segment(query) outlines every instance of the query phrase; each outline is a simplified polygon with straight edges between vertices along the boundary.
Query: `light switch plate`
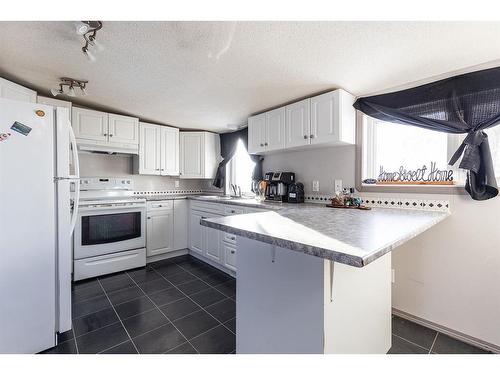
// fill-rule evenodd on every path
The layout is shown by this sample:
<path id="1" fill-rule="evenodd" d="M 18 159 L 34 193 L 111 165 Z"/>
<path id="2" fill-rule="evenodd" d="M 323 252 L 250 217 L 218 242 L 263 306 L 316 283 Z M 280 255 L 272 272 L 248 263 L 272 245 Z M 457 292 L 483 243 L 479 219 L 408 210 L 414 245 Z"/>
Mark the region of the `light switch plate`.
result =
<path id="1" fill-rule="evenodd" d="M 334 182 L 334 192 L 341 192 L 343 188 L 342 184 L 342 180 L 337 180 L 337 178 Z"/>
<path id="2" fill-rule="evenodd" d="M 319 186 L 319 182 L 318 180 L 314 180 L 313 182 L 312 180 L 312 191 L 317 192 L 321 191 L 320 190 Z"/>

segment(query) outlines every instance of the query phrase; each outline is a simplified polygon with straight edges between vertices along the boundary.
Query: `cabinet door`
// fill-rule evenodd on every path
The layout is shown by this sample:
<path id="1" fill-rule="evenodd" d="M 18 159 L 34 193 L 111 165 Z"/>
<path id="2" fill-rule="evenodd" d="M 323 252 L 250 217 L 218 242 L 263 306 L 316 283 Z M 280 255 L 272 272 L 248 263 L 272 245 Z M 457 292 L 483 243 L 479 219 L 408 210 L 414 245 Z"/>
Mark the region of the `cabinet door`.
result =
<path id="1" fill-rule="evenodd" d="M 230 245 L 225 243 L 222 244 L 222 249 L 224 256 L 224 266 L 229 269 L 236 271 L 236 247 Z"/>
<path id="2" fill-rule="evenodd" d="M 161 170 L 161 175 L 179 175 L 179 129 L 161 126 L 160 128 L 161 146 L 160 166 Z"/>
<path id="3" fill-rule="evenodd" d="M 180 178 L 203 178 L 204 174 L 203 161 L 204 150 L 203 133 L 198 133 L 182 132 L 180 135 Z"/>
<path id="4" fill-rule="evenodd" d="M 339 90 L 330 92 L 311 98 L 311 144 L 325 143 L 338 141 L 339 137 L 339 118 L 338 114 L 339 110 Z"/>
<path id="5" fill-rule="evenodd" d="M 36 103 L 37 101 L 37 95 L 36 91 L 34 91 L 25 87 L 4 79 L 0 77 L 0 98 Z"/>
<path id="6" fill-rule="evenodd" d="M 255 154 L 265 151 L 264 147 L 266 132 L 266 114 L 264 113 L 259 115 L 248 118 L 248 152 L 251 154 Z"/>
<path id="7" fill-rule="evenodd" d="M 217 262 L 221 261 L 220 243 L 219 230 L 203 226 L 202 225 L 204 237 L 203 240 L 204 240 L 203 244 L 204 254 L 207 258 Z M 220 215 L 207 214 L 203 217 L 220 217 Z"/>
<path id="8" fill-rule="evenodd" d="M 279 150 L 285 148 L 285 108 L 283 107 L 267 112 L 266 113 L 266 136 L 264 145 L 266 151 Z"/>
<path id="9" fill-rule="evenodd" d="M 109 114 L 109 143 L 116 143 L 123 144 L 138 145 L 139 143 L 139 122 L 137 118 L 112 114 Z"/>
<path id="10" fill-rule="evenodd" d="M 140 125 L 140 134 L 139 157 L 139 174 L 160 175 L 160 126 L 142 123 Z"/>
<path id="11" fill-rule="evenodd" d="M 107 113 L 91 110 L 76 107 L 72 107 L 72 124 L 76 139 L 82 139 L 102 141 L 108 141 L 108 115 Z"/>
<path id="12" fill-rule="evenodd" d="M 191 211 L 190 215 L 189 230 L 189 249 L 203 255 L 203 235 L 202 228 L 200 221 L 202 217 L 201 213 L 197 211 Z"/>
<path id="13" fill-rule="evenodd" d="M 307 145 L 310 143 L 310 135 L 312 134 L 310 130 L 310 99 L 306 99 L 299 102 L 289 105 L 285 107 L 286 113 L 286 123 L 285 127 L 286 137 L 285 146 L 286 148 Z"/>
<path id="14" fill-rule="evenodd" d="M 179 250 L 188 248 L 188 234 L 189 230 L 188 226 L 189 220 L 188 221 L 189 213 L 189 204 L 188 200 L 173 200 L 174 212 L 174 250 Z"/>
<path id="15" fill-rule="evenodd" d="M 147 256 L 152 256 L 165 253 L 173 250 L 173 210 L 167 211 L 159 211 L 148 215 L 147 226 L 147 231 L 146 248 Z"/>

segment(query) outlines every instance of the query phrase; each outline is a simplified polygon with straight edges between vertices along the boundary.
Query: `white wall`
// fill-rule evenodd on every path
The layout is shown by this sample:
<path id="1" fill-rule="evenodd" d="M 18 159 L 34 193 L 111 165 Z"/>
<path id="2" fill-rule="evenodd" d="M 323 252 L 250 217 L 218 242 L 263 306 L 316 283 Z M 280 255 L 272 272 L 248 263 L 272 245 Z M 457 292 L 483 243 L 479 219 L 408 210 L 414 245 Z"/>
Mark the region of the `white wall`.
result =
<path id="1" fill-rule="evenodd" d="M 396 249 L 393 253 L 392 261 L 396 274 L 396 281 L 393 285 L 393 307 L 413 315 L 495 345 L 500 346 L 500 197 L 484 202 L 472 201 L 468 196 L 444 195 L 390 194 L 391 197 L 420 197 L 420 199 L 447 199 L 451 201 L 452 216 L 426 232 Z M 329 148 L 290 152 L 266 156 L 264 162 L 264 171 L 275 170 L 289 170 L 295 172 L 298 180 L 305 184 L 306 193 L 311 193 L 312 179 L 320 180 L 320 194 L 328 194 L 333 192 L 333 179 L 343 178 L 344 187 L 354 186 L 355 151 L 353 147 Z M 379 196 L 385 195 L 378 193 L 370 195 Z"/>
<path id="2" fill-rule="evenodd" d="M 134 182 L 134 189 L 150 191 L 159 190 L 171 190 L 175 189 L 175 180 L 179 180 L 180 183 L 179 190 L 188 189 L 198 189 L 209 190 L 216 189 L 212 185 L 212 180 L 180 179 L 176 177 L 133 174 L 133 157 L 119 154 L 113 155 L 90 153 L 79 153 L 80 167 L 80 175 L 83 177 L 126 177 L 131 178 Z"/>

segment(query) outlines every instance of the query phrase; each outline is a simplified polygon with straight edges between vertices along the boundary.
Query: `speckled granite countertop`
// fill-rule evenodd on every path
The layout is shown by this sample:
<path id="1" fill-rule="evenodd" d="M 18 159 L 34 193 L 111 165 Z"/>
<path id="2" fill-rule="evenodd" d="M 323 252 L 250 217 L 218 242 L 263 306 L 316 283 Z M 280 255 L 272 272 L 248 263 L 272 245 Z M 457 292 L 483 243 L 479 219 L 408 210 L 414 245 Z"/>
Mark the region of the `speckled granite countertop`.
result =
<path id="1" fill-rule="evenodd" d="M 201 220 L 202 225 L 252 239 L 357 267 L 363 267 L 378 258 L 445 219 L 450 213 L 401 209 L 375 208 L 369 211 L 349 209 L 331 209 L 318 204 L 281 205 L 278 209 L 272 202 L 275 211 L 271 211 Z"/>

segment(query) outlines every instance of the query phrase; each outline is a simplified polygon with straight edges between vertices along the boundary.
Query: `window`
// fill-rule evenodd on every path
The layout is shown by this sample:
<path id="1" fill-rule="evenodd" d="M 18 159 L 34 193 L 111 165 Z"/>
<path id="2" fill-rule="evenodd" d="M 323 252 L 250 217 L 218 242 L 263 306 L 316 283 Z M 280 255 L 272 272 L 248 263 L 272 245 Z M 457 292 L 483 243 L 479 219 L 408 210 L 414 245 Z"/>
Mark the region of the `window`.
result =
<path id="1" fill-rule="evenodd" d="M 494 167 L 495 176 L 500 183 L 500 124 L 491 128 L 484 130 L 487 134 Z"/>
<path id="2" fill-rule="evenodd" d="M 397 172 L 401 166 L 409 170 L 415 170 L 425 165 L 429 170 L 431 162 L 436 163 L 435 167 L 440 170 L 453 169 L 453 177 L 455 184 L 462 185 L 465 181 L 465 173 L 458 169 L 459 160 L 454 167 L 448 166 L 448 161 L 460 144 L 464 136 L 445 133 L 423 129 L 418 127 L 385 122 L 364 116 L 363 129 L 363 150 L 362 179 L 378 177 L 382 167 L 385 172 Z"/>
<path id="3" fill-rule="evenodd" d="M 226 166 L 226 192 L 232 193 L 230 186 L 231 184 L 240 186 L 242 194 L 253 195 L 252 190 L 252 174 L 255 164 L 251 159 L 242 141 L 240 139 L 238 142 L 236 153 Z"/>

